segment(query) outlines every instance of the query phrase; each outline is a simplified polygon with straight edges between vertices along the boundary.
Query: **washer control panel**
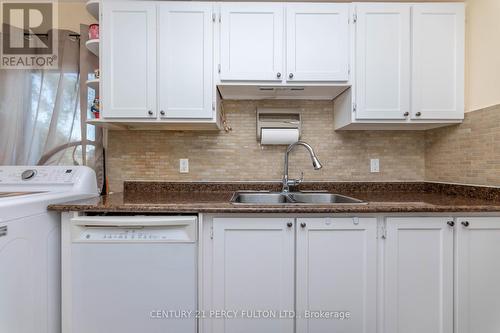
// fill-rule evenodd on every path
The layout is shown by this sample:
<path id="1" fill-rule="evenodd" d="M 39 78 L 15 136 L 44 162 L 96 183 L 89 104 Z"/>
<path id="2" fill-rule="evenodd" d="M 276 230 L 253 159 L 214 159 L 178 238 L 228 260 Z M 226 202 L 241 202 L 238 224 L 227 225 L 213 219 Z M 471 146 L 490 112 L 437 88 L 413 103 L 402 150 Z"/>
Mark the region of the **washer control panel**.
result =
<path id="1" fill-rule="evenodd" d="M 75 181 L 77 171 L 75 168 L 67 167 L 42 167 L 35 167 L 23 169 L 24 168 L 0 168 L 0 184 L 7 184 L 32 183 L 35 184 L 71 184 Z"/>

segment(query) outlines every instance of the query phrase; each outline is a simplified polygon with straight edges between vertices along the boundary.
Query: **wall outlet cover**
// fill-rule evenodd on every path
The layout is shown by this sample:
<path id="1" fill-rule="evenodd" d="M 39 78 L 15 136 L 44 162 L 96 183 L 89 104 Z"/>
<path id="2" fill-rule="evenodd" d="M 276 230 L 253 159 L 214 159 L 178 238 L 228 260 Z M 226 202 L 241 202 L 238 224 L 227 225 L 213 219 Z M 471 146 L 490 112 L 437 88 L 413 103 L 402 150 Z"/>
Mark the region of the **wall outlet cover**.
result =
<path id="1" fill-rule="evenodd" d="M 182 173 L 189 173 L 189 160 L 187 159 L 180 159 L 179 162 L 179 172 Z"/>
<path id="2" fill-rule="evenodd" d="M 370 172 L 372 173 L 376 173 L 380 172 L 380 164 L 379 159 L 371 159 L 370 162 Z"/>

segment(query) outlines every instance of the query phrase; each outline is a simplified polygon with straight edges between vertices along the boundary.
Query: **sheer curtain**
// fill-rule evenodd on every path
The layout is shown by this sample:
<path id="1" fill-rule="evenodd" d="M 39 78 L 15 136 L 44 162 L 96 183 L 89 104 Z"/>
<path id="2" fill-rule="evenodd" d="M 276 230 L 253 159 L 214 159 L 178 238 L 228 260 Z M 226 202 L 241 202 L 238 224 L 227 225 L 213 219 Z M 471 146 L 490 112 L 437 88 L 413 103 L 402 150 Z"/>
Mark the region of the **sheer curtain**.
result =
<path id="1" fill-rule="evenodd" d="M 55 31 L 59 36 L 59 70 L 28 70 L 6 69 L 0 70 L 0 164 L 7 165 L 34 165 L 41 161 L 45 164 L 67 164 L 94 165 L 96 160 L 95 137 L 95 126 L 84 126 L 87 110 L 80 111 L 80 40 L 67 30 Z"/>

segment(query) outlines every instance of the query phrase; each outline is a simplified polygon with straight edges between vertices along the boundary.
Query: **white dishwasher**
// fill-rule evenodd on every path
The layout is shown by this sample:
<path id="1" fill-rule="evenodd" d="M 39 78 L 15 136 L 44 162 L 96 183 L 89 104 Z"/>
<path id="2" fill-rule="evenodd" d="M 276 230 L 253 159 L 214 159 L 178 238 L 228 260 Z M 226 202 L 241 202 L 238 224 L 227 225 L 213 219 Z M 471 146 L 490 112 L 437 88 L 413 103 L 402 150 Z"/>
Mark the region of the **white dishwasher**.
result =
<path id="1" fill-rule="evenodd" d="M 195 333 L 197 329 L 196 311 L 197 307 L 197 216 L 76 216 L 68 223 L 62 225 L 62 235 L 63 333 Z"/>

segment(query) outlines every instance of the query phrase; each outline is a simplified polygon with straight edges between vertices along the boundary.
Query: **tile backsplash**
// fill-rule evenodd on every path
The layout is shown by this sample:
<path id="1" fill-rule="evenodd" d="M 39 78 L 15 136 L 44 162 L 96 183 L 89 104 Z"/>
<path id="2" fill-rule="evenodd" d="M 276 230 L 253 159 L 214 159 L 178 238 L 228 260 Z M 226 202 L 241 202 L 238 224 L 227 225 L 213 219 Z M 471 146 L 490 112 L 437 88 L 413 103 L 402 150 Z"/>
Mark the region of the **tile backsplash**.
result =
<path id="1" fill-rule="evenodd" d="M 421 181 L 425 179 L 425 150 L 426 134 L 422 131 L 354 131 L 334 132 L 333 127 L 333 103 L 328 101 L 224 101 L 224 107 L 229 124 L 232 128 L 232 132 L 160 131 L 110 131 L 108 141 L 107 160 L 111 191 L 121 191 L 123 180 L 198 181 L 275 181 L 281 179 L 285 146 L 261 146 L 256 139 L 256 107 L 291 107 L 300 109 L 303 123 L 301 140 L 305 141 L 312 145 L 323 165 L 323 169 L 314 172 L 308 153 L 300 146 L 290 156 L 290 177 L 298 177 L 300 170 L 304 171 L 305 180 L 336 181 Z M 189 174 L 179 174 L 179 162 L 181 158 L 189 158 Z M 380 158 L 380 173 L 370 173 L 370 158 Z"/>
<path id="2" fill-rule="evenodd" d="M 461 125 L 431 130 L 426 132 L 426 145 L 425 160 L 426 180 L 431 181 L 449 182 L 480 185 L 500 186 L 500 104 L 477 111 L 466 113 L 464 121 Z"/>

